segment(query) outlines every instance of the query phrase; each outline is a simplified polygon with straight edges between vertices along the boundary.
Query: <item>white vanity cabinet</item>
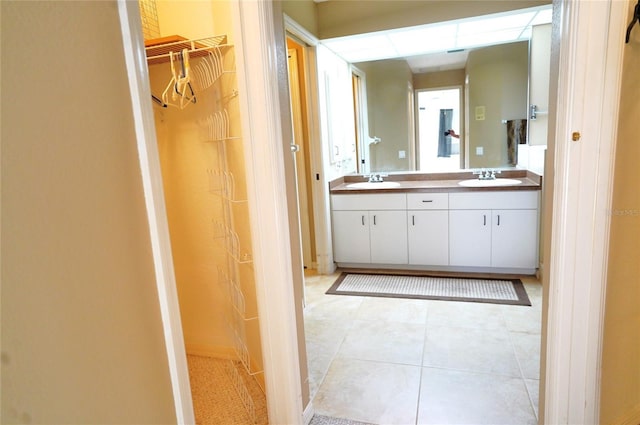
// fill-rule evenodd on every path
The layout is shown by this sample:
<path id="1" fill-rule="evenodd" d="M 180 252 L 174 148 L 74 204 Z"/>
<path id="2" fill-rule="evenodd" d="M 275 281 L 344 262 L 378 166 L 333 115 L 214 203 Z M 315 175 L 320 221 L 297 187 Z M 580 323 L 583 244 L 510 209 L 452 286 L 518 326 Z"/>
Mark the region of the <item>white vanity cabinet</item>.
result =
<path id="1" fill-rule="evenodd" d="M 352 194 L 331 194 L 334 256 L 334 261 L 342 266 L 393 268 L 402 269 L 480 272 L 533 274 L 538 266 L 539 190 L 478 191 L 471 191 Z"/>
<path id="2" fill-rule="evenodd" d="M 449 262 L 449 236 L 448 193 L 408 193 L 407 198 L 407 222 L 408 244 L 408 261 L 410 265 L 448 266 Z"/>
<path id="3" fill-rule="evenodd" d="M 392 211 L 378 210 L 380 211 L 369 211 L 370 235 L 371 259 L 371 263 L 378 264 L 407 264 L 407 241 L 406 210 L 396 210 Z"/>
<path id="4" fill-rule="evenodd" d="M 332 195 L 334 261 L 342 263 L 407 264 L 408 259 L 407 244 L 407 227 L 406 194 Z"/>
<path id="5" fill-rule="evenodd" d="M 450 230 L 449 235 L 450 261 L 450 265 L 455 266 L 482 267 L 491 267 L 491 210 L 449 210 Z"/>
<path id="6" fill-rule="evenodd" d="M 449 231 L 450 266 L 460 266 L 485 267 L 534 270 L 537 266 L 538 254 L 538 221 L 539 193 L 535 191 L 506 191 L 497 192 L 451 193 L 449 197 Z"/>
<path id="7" fill-rule="evenodd" d="M 371 263 L 369 222 L 368 211 L 340 211 L 333 211 L 333 233 L 334 259 L 336 262 L 359 263 Z"/>
<path id="8" fill-rule="evenodd" d="M 492 267 L 511 268 L 537 268 L 538 252 L 538 209 L 523 209 L 521 210 L 492 210 L 492 228 L 491 263 Z"/>

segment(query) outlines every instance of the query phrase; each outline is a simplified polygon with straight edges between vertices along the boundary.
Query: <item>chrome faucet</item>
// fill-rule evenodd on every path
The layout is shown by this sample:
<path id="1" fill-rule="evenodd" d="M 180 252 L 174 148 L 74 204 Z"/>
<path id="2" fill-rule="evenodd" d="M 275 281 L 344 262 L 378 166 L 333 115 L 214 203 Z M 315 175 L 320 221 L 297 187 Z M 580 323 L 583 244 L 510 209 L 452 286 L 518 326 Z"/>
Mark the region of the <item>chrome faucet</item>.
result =
<path id="1" fill-rule="evenodd" d="M 373 173 L 368 176 L 366 176 L 364 177 L 368 177 L 368 182 L 383 182 L 383 178 L 389 175 L 384 174 L 377 173 L 379 174 L 377 174 Z"/>
<path id="2" fill-rule="evenodd" d="M 472 172 L 475 175 L 479 175 L 478 179 L 483 180 L 495 180 L 496 178 L 496 174 L 500 174 L 501 172 L 500 170 L 490 169 L 480 169 L 482 170 Z"/>

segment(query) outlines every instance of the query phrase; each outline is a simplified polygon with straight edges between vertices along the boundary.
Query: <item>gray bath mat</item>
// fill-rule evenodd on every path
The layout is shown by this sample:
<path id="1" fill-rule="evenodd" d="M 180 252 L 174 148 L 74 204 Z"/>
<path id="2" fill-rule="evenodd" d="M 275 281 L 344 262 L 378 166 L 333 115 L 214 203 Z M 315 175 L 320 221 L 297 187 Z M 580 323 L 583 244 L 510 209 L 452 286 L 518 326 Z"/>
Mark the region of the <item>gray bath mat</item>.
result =
<path id="1" fill-rule="evenodd" d="M 347 273 L 342 273 L 326 294 L 349 295 L 438 300 L 474 302 L 532 306 L 522 283 L 519 279 L 491 279 L 463 278 L 399 275 Z"/>

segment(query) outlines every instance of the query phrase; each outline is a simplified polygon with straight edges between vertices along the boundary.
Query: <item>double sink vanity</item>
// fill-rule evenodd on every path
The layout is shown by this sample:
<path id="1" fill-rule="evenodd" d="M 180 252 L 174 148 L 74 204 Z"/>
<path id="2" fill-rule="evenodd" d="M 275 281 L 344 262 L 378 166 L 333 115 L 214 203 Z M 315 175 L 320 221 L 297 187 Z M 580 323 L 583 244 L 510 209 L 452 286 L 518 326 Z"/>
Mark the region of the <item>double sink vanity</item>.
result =
<path id="1" fill-rule="evenodd" d="M 384 181 L 369 181 L 361 175 L 345 176 L 330 182 L 334 260 L 340 267 L 357 268 L 498 273 L 535 274 L 538 264 L 538 254 L 541 176 L 525 170 L 509 170 L 496 175 L 487 174 L 475 175 L 471 172 L 398 174 L 384 177 Z M 383 180 L 377 174 L 372 180 Z"/>

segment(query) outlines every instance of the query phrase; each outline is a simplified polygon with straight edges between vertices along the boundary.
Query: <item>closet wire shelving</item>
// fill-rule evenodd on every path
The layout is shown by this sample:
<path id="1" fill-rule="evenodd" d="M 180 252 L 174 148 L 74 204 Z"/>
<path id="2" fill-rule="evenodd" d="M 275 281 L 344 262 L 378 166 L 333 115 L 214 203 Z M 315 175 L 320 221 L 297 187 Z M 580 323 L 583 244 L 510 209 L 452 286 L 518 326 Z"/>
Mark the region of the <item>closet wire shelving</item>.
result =
<path id="1" fill-rule="evenodd" d="M 227 36 L 223 35 L 191 40 L 175 35 L 145 41 L 145 47 L 148 65 L 170 62 L 170 54 L 180 52 L 187 48 L 192 57 L 199 57 L 208 55 L 210 51 L 223 48 L 232 48 L 227 44 Z"/>
<path id="2" fill-rule="evenodd" d="M 218 197 L 222 208 L 221 216 L 212 219 L 213 238 L 225 253 L 227 259 L 217 266 L 218 282 L 227 299 L 225 322 L 237 359 L 228 363 L 227 372 L 251 420 L 255 423 L 257 418 L 254 400 L 243 377 L 236 366 L 238 362 L 249 377 L 255 379 L 263 392 L 265 386 L 256 378 L 263 373 L 253 267 L 253 259 L 250 238 L 244 164 L 242 156 L 242 137 L 232 134 L 232 127 L 239 127 L 233 120 L 235 115 L 228 110 L 230 100 L 238 96 L 234 71 L 225 69 L 223 56 L 233 48 L 227 42 L 226 35 L 192 40 L 188 40 L 178 36 L 172 36 L 146 42 L 146 53 L 149 66 L 174 61 L 175 53 L 181 52 L 180 61 L 184 58 L 195 58 L 187 74 L 194 91 L 194 104 L 197 94 L 213 87 L 216 109 L 196 121 L 201 142 L 211 143 L 215 147 L 218 163 L 206 170 L 210 193 Z M 231 75 L 233 79 L 222 81 L 224 75 Z M 229 86 L 234 88 L 227 93 L 221 93 Z M 166 101 L 162 106 L 177 106 Z M 158 98 L 154 95 L 154 101 L 158 102 Z"/>

